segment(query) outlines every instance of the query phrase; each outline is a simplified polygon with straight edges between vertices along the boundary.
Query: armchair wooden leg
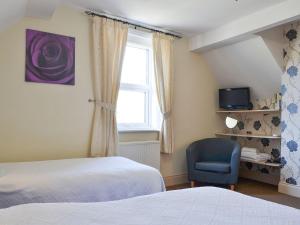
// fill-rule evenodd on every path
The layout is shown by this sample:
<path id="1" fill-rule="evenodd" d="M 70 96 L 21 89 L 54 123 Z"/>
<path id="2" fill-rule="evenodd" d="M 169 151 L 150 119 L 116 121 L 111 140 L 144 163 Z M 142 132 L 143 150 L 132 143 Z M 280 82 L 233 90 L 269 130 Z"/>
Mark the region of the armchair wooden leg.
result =
<path id="1" fill-rule="evenodd" d="M 234 191 L 235 189 L 235 185 L 230 185 L 230 190 Z"/>
<path id="2" fill-rule="evenodd" d="M 190 184 L 191 182 L 191 188 L 194 188 L 195 186 L 195 181 L 191 181 Z"/>

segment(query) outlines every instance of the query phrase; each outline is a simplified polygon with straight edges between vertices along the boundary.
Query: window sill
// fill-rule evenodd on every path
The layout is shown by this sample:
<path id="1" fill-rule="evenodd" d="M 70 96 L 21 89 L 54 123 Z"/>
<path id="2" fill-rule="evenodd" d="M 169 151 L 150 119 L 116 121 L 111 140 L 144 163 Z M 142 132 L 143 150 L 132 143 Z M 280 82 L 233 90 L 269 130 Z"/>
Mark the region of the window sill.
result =
<path id="1" fill-rule="evenodd" d="M 157 133 L 161 132 L 159 130 L 151 129 L 121 129 L 117 131 L 120 133 L 143 133 L 150 132 Z"/>

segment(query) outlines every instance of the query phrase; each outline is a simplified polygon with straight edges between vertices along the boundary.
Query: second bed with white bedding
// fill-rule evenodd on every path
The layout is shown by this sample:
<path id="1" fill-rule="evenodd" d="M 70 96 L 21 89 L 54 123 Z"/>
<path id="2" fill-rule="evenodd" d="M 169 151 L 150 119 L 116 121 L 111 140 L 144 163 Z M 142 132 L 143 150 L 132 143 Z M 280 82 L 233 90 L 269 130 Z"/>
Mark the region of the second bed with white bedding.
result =
<path id="1" fill-rule="evenodd" d="M 300 225 L 300 210 L 259 199 L 251 197 L 235 192 L 223 189 L 207 187 L 198 188 L 167 192 L 116 201 L 96 203 L 65 203 L 43 204 L 28 204 L 0 210 L 0 224 L 7 225 Z"/>
<path id="2" fill-rule="evenodd" d="M 108 157 L 104 158 L 88 158 L 32 162 L 16 163 L 0 163 L 0 208 L 4 208 L 19 204 L 30 203 L 76 202 L 96 202 L 116 200 L 165 191 L 163 179 L 159 171 L 153 168 L 130 160 L 122 157 Z"/>

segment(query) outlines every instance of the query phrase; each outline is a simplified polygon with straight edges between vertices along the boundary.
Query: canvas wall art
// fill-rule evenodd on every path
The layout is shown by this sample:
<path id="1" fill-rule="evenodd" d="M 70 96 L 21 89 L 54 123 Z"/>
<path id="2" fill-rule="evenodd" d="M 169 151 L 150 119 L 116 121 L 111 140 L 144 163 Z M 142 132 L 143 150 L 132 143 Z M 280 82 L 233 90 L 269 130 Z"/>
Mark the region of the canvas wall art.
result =
<path id="1" fill-rule="evenodd" d="M 54 34 L 50 33 L 27 29 L 26 32 L 26 66 L 25 79 L 27 82 L 48 83 L 54 84 L 75 85 L 75 38 L 61 35 Z"/>

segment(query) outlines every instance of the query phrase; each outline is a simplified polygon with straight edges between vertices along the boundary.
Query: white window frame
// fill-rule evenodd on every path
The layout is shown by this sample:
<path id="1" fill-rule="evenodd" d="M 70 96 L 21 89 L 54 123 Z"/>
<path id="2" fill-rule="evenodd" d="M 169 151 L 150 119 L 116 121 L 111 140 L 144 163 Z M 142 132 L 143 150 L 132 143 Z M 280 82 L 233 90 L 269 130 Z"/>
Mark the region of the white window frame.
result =
<path id="1" fill-rule="evenodd" d="M 145 119 L 144 123 L 118 123 L 118 130 L 122 132 L 131 131 L 158 131 L 158 129 L 153 127 L 152 115 L 150 115 L 154 112 L 153 105 L 153 99 L 154 93 L 153 82 L 150 76 L 154 76 L 153 65 L 153 57 L 152 41 L 151 34 L 135 30 L 130 30 L 128 34 L 127 46 L 137 47 L 138 48 L 144 49 L 148 51 L 147 58 L 148 56 L 147 64 L 146 85 L 123 83 L 120 84 L 120 90 L 127 90 L 132 91 L 141 92 L 145 94 Z"/>

